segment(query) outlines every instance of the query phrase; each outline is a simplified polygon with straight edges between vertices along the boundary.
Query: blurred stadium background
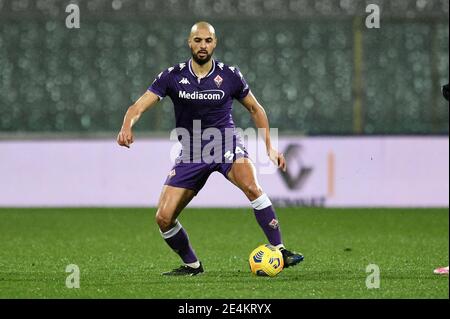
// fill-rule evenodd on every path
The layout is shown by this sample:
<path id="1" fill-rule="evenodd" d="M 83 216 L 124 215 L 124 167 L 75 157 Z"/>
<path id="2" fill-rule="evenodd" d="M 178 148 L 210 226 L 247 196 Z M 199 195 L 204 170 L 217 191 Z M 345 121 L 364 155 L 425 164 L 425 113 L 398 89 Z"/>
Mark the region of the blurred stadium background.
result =
<path id="1" fill-rule="evenodd" d="M 189 53 L 186 43 L 187 31 L 196 20 L 206 19 L 215 25 L 219 39 L 216 57 L 226 63 L 239 66 L 256 95 L 267 108 L 271 125 L 286 134 L 321 135 L 375 135 L 448 134 L 448 105 L 441 99 L 440 86 L 448 81 L 448 25 L 449 2 L 445 0 L 354 1 L 350 0 L 214 0 L 172 0 L 168 1 L 96 0 L 74 1 L 38 0 L 0 0 L 0 130 L 3 136 L 33 133 L 86 135 L 115 133 L 121 125 L 123 114 L 127 107 L 139 97 L 162 69 L 185 60 Z M 136 130 L 149 132 L 166 132 L 174 126 L 170 100 L 165 100 L 164 107 L 154 108 Z M 379 4 L 381 9 L 381 30 L 367 29 L 364 24 L 366 4 Z M 81 28 L 68 30 L 65 25 L 65 8 L 70 3 L 78 3 L 81 11 Z M 237 125 L 244 128 L 253 125 L 243 108 L 235 108 Z"/>
<path id="2" fill-rule="evenodd" d="M 448 180 L 445 176 L 448 159 L 448 104 L 442 97 L 441 86 L 448 81 L 449 2 L 445 0 L 354 1 L 350 0 L 215 0 L 164 1 L 98 0 L 74 1 L 39 0 L 0 0 L 0 139 L 4 142 L 1 166 L 5 190 L 0 205 L 13 206 L 23 201 L 17 189 L 29 194 L 30 204 L 89 205 L 110 205 L 146 205 L 151 192 L 150 204 L 156 204 L 159 188 L 171 166 L 167 159 L 168 143 L 155 146 L 156 139 L 167 141 L 174 122 L 171 100 L 167 99 L 145 114 L 135 128 L 138 142 L 134 151 L 128 153 L 114 145 L 114 139 L 121 125 L 125 111 L 146 89 L 160 71 L 187 59 L 190 54 L 186 41 L 189 29 L 197 20 L 209 20 L 216 28 L 219 42 L 215 57 L 228 64 L 239 66 L 256 96 L 265 107 L 272 127 L 279 129 L 281 152 L 291 148 L 290 175 L 261 180 L 274 199 L 289 194 L 289 205 L 324 205 L 324 196 L 339 206 L 369 205 L 448 206 Z M 295 189 L 286 180 L 308 165 L 314 165 L 315 172 L 302 190 Z M 367 4 L 377 4 L 381 11 L 381 29 L 368 29 L 365 24 Z M 72 3 L 78 4 L 80 11 L 80 29 L 66 28 L 66 7 Z M 246 110 L 235 103 L 234 118 L 238 128 L 254 127 Z M 208 198 L 217 197 L 212 188 L 193 202 L 202 205 L 230 206 L 224 195 L 221 202 L 208 202 Z M 133 187 L 128 201 L 118 202 L 116 194 L 118 182 Z M 128 174 L 121 173 L 123 162 L 142 163 L 129 168 Z M 77 142 L 34 144 L 30 141 L 59 140 Z M 71 186 L 63 191 L 59 180 L 61 173 Z M 231 189 L 224 180 L 213 179 L 218 188 Z M 368 200 L 375 192 L 381 199 L 377 201 Z M 233 205 L 246 205 L 245 197 Z M 143 169 L 151 158 L 153 166 Z M 331 137 L 323 141 L 313 137 Z M 71 200 L 62 199 L 65 193 Z M 18 144 L 5 143 L 12 140 Z"/>
<path id="3" fill-rule="evenodd" d="M 441 86 L 449 81 L 449 0 L 187 0 L 91 0 L 69 1 L 45 0 L 0 0 L 0 208 L 0 298 L 122 297 L 159 298 L 448 298 L 448 281 L 432 274 L 435 267 L 448 265 L 449 142 L 448 102 L 442 98 Z M 137 139 L 129 151 L 114 144 L 126 110 L 146 89 L 160 71 L 190 57 L 186 42 L 189 28 L 198 20 L 207 20 L 215 26 L 219 41 L 215 56 L 227 64 L 238 65 L 261 103 L 265 106 L 272 127 L 280 129 L 280 150 L 292 150 L 290 176 L 261 175 L 260 182 L 276 205 L 286 243 L 305 254 L 304 266 L 286 271 L 269 282 L 249 277 L 247 254 L 265 239 L 254 221 L 246 198 L 223 178 L 214 176 L 193 202 L 193 207 L 180 218 L 208 272 L 196 281 L 172 281 L 161 278 L 160 272 L 179 263 L 178 257 L 168 251 L 152 218 L 162 184 L 170 168 L 168 136 L 175 123 L 169 98 L 142 116 L 136 127 Z M 379 264 L 382 274 L 382 289 L 366 289 L 366 265 Z M 375 3 L 381 7 L 381 29 L 369 29 L 365 27 L 366 5 Z M 66 265 L 74 263 L 81 268 L 81 289 L 66 289 Z M 81 29 L 67 29 L 65 7 L 71 3 L 80 5 Z M 239 128 L 254 127 L 246 111 L 235 102 L 234 119 Z M 306 183 L 296 174 L 304 169 Z M 321 206 L 312 208 L 281 206 Z"/>

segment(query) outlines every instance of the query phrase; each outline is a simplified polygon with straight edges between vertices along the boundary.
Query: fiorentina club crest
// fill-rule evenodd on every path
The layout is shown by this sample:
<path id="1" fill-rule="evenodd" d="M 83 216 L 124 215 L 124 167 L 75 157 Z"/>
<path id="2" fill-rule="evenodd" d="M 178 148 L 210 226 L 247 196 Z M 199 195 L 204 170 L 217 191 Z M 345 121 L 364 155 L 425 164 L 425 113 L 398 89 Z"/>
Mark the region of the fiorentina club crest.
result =
<path id="1" fill-rule="evenodd" d="M 223 80 L 218 74 L 214 79 L 214 81 L 218 88 L 219 88 L 223 81 Z"/>

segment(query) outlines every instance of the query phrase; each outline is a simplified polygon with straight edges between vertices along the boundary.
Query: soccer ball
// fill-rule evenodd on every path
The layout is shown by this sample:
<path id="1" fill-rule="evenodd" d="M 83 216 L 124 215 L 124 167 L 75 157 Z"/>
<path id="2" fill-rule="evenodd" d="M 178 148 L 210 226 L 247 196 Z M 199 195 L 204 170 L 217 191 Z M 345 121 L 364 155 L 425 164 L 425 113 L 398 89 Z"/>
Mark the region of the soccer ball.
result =
<path id="1" fill-rule="evenodd" d="M 252 251 L 249 257 L 249 263 L 252 273 L 258 276 L 268 276 L 273 277 L 282 271 L 284 264 L 283 256 L 280 250 L 274 246 L 265 244 L 258 247 Z"/>

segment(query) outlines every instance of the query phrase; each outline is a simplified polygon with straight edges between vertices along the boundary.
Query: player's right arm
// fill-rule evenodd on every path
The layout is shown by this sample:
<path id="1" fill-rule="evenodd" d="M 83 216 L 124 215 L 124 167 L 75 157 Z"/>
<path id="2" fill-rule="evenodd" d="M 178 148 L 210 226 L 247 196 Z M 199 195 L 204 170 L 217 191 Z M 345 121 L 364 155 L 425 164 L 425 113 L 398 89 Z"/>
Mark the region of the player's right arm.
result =
<path id="1" fill-rule="evenodd" d="M 142 114 L 143 113 L 154 106 L 159 100 L 159 96 L 149 90 L 148 90 L 132 105 L 128 109 L 125 115 L 121 129 L 117 137 L 117 143 L 121 146 L 129 148 L 133 142 L 134 138 L 132 130 L 133 125 L 137 122 Z"/>

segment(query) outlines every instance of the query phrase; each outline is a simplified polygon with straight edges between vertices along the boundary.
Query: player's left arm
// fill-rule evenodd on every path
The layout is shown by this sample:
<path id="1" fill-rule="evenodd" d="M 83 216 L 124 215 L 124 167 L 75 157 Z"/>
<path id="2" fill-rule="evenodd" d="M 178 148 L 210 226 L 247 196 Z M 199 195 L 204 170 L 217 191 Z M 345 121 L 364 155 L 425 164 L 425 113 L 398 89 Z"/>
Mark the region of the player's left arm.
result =
<path id="1" fill-rule="evenodd" d="M 248 110 L 255 124 L 258 129 L 263 129 L 264 135 L 264 139 L 266 147 L 267 153 L 272 162 L 284 171 L 286 171 L 286 162 L 283 154 L 274 149 L 271 143 L 269 123 L 267 115 L 263 107 L 257 100 L 250 90 L 247 95 L 243 98 L 239 100 L 242 105 Z"/>

